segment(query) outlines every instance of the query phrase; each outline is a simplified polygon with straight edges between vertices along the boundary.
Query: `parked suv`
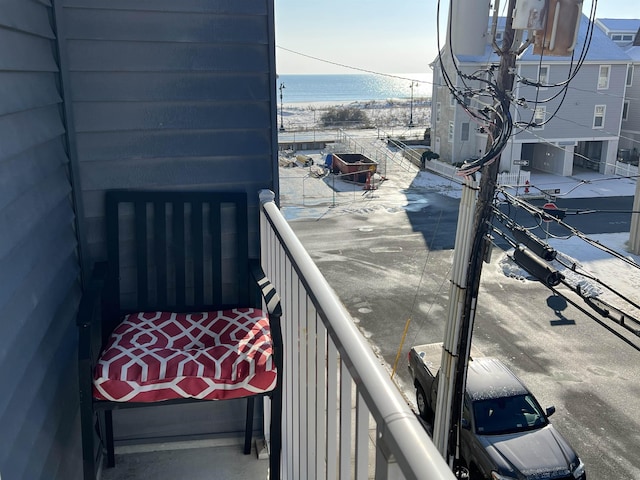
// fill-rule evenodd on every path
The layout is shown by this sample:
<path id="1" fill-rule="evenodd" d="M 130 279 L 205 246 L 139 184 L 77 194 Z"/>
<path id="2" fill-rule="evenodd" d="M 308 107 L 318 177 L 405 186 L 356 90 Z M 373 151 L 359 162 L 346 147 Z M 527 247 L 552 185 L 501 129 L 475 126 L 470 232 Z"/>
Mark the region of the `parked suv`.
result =
<path id="1" fill-rule="evenodd" d="M 518 377 L 497 358 L 476 358 L 469 362 L 466 390 L 463 407 L 460 447 L 461 457 L 469 470 L 470 480 L 587 480 L 584 465 L 570 445 L 547 419 L 556 411 L 552 406 L 543 410 L 533 395 Z M 421 416 L 427 418 L 432 417 L 437 394 L 438 377 L 432 370 L 434 363 L 427 360 L 428 352 L 437 350 L 436 344 L 412 347 L 409 356 L 409 368 L 414 379 L 418 406 Z"/>

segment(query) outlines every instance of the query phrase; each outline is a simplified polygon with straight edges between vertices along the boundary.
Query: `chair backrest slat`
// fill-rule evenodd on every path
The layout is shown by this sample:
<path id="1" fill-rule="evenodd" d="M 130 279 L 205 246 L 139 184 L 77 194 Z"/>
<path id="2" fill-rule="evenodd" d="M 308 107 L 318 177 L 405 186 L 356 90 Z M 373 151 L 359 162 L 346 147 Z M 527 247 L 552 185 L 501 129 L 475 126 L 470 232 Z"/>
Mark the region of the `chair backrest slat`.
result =
<path id="1" fill-rule="evenodd" d="M 203 211 L 203 206 L 202 202 L 193 202 L 191 208 L 191 235 L 193 254 L 193 260 L 194 304 L 204 304 L 204 269 L 205 265 L 204 248 Z"/>
<path id="2" fill-rule="evenodd" d="M 211 276 L 211 282 L 214 287 L 212 293 L 213 294 L 212 301 L 214 304 L 218 304 L 222 303 L 222 249 L 222 235 L 213 235 L 211 241 L 211 257 L 212 261 Z M 211 207 L 209 217 L 211 225 L 219 225 L 222 223 L 221 216 L 221 205 L 216 205 Z"/>
<path id="3" fill-rule="evenodd" d="M 154 257 L 156 273 L 156 299 L 159 307 L 163 307 L 168 304 L 167 267 L 167 245 L 166 230 L 167 226 L 166 211 L 166 203 L 162 201 L 156 201 L 154 204 L 154 238 L 156 238 L 156 247 L 154 253 Z M 162 311 L 166 308 L 160 308 Z"/>
<path id="4" fill-rule="evenodd" d="M 186 272 L 185 237 L 185 221 L 184 214 L 185 206 L 183 202 L 173 202 L 173 259 L 175 266 L 175 303 L 178 308 L 186 306 Z"/>
<path id="5" fill-rule="evenodd" d="M 253 297 L 248 276 L 248 218 L 246 193 L 239 193 L 194 191 L 186 192 L 151 190 L 145 191 L 116 190 L 107 193 L 107 250 L 110 269 L 109 276 L 120 303 L 112 306 L 119 311 L 147 311 L 160 310 L 187 311 L 238 306 L 253 306 Z"/>
<path id="6" fill-rule="evenodd" d="M 137 262 L 136 269 L 138 302 L 142 310 L 147 310 L 147 306 L 149 302 L 148 289 L 148 274 L 149 264 L 148 260 L 147 227 L 147 206 L 146 202 L 138 201 L 135 204 L 135 240 L 136 258 Z"/>

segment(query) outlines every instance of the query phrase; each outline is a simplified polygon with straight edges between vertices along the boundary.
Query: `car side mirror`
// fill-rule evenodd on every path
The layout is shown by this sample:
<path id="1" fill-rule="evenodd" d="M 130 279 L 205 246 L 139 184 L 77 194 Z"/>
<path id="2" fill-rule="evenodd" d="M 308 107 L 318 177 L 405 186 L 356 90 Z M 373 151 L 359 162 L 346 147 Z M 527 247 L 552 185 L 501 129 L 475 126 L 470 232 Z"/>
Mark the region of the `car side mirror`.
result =
<path id="1" fill-rule="evenodd" d="M 468 419 L 464 418 L 462 418 L 461 421 L 461 426 L 463 429 L 470 430 L 470 423 Z"/>
<path id="2" fill-rule="evenodd" d="M 556 410 L 555 406 L 550 406 L 546 408 L 546 414 L 548 418 L 556 412 Z"/>

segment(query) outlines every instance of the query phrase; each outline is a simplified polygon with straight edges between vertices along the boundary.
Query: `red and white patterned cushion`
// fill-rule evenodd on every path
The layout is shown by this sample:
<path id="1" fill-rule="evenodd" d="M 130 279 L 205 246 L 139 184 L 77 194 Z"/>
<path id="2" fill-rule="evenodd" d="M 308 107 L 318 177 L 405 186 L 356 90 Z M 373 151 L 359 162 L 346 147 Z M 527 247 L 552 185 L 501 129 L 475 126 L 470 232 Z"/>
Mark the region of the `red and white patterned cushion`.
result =
<path id="1" fill-rule="evenodd" d="M 265 313 L 258 309 L 245 308 L 213 312 L 191 313 L 150 312 L 127 315 L 122 323 L 116 327 L 95 369 L 93 394 L 96 399 L 127 402 L 152 402 L 180 398 L 191 398 L 217 400 L 244 397 L 273 390 L 277 381 L 270 327 Z"/>

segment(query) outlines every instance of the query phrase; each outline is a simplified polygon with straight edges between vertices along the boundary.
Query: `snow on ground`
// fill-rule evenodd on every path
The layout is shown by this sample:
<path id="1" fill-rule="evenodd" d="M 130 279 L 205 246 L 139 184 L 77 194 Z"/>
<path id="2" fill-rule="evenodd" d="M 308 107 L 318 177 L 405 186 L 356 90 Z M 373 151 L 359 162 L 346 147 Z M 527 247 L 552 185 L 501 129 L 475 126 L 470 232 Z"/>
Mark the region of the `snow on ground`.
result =
<path id="1" fill-rule="evenodd" d="M 386 161 L 383 177 L 375 190 L 363 190 L 362 185 L 346 182 L 322 169 L 326 152 L 300 152 L 312 157 L 315 165 L 311 167 L 280 168 L 280 187 L 282 212 L 289 221 L 304 219 L 318 219 L 336 215 L 374 215 L 380 213 L 393 214 L 422 209 L 425 205 L 424 192 L 435 192 L 455 198 L 460 198 L 462 188 L 457 182 L 426 172 L 420 171 L 413 165 L 408 166 L 397 153 L 393 154 L 390 161 Z M 558 257 L 566 265 L 575 264 L 575 272 L 557 262 L 552 265 L 565 275 L 567 282 L 574 287 L 579 285 L 582 292 L 589 293 L 613 305 L 619 306 L 638 317 L 640 314 L 612 292 L 617 291 L 635 302 L 640 284 L 640 257 L 627 252 L 628 233 L 591 235 L 590 238 L 607 246 L 629 260 L 628 262 L 618 259 L 575 236 L 567 239 L 549 239 L 548 243 L 560 252 L 570 252 L 570 257 L 565 253 L 559 253 Z M 532 190 L 561 189 L 557 197 L 572 198 L 584 198 L 598 196 L 634 196 L 636 185 L 634 180 L 610 176 L 604 176 L 594 172 L 579 173 L 571 177 L 563 177 L 533 171 L 531 179 Z M 532 281 L 528 273 L 516 265 L 510 258 L 510 252 L 503 252 L 496 265 L 507 276 L 517 278 L 524 282 Z M 381 140 L 371 139 L 372 148 L 383 149 L 388 148 Z M 606 286 L 598 279 L 606 279 Z"/>

